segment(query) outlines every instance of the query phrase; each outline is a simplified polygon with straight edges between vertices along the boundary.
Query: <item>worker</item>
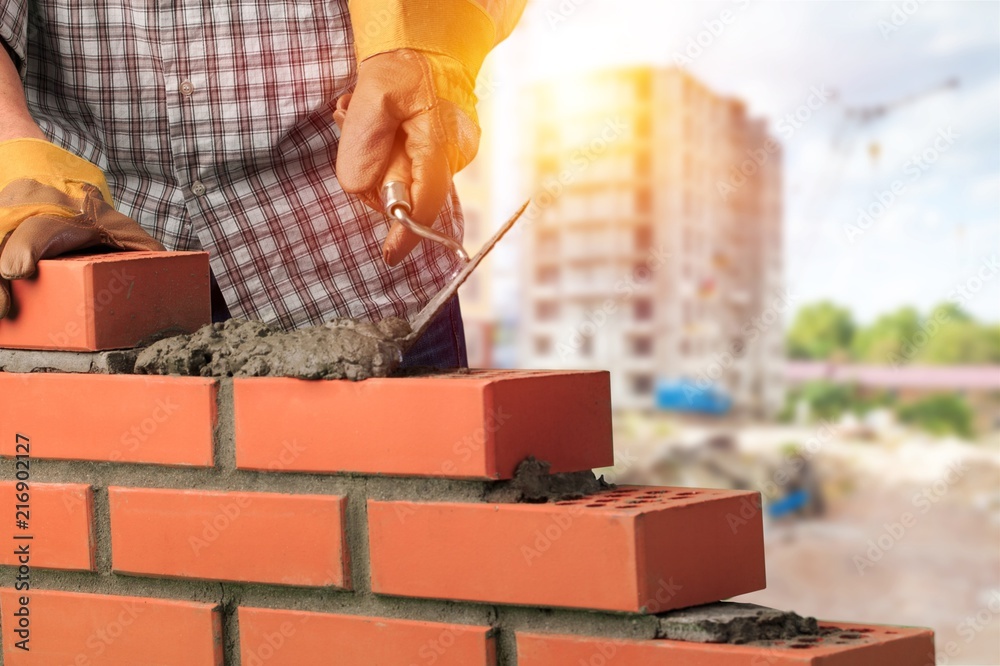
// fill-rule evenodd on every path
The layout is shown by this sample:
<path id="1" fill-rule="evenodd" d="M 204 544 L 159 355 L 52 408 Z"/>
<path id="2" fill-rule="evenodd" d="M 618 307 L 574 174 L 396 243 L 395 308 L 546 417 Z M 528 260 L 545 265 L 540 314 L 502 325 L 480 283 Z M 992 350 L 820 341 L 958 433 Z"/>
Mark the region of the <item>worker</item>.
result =
<path id="1" fill-rule="evenodd" d="M 457 259 L 448 249 L 387 224 L 378 200 L 381 184 L 391 178 L 410 184 L 414 220 L 460 240 L 463 219 L 450 179 L 475 156 L 480 138 L 473 87 L 484 58 L 514 27 L 526 0 L 298 0 L 132 3 L 68 0 L 4 0 L 0 5 L 0 229 L 0 319 L 11 313 L 10 281 L 33 276 L 37 260 L 96 246 L 122 250 L 206 250 L 211 265 L 214 320 L 232 317 L 260 320 L 288 330 L 343 317 L 375 319 L 413 315 L 455 272 Z M 404 366 L 462 367 L 467 363 L 459 302 L 454 298 L 404 359 Z"/>

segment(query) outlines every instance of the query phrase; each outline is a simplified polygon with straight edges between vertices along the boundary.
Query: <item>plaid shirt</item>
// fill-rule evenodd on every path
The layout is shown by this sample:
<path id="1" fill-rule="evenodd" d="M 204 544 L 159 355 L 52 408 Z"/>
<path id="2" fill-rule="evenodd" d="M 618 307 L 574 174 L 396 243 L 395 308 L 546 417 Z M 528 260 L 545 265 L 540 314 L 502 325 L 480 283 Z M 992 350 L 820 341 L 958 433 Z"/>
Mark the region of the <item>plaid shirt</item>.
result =
<path id="1" fill-rule="evenodd" d="M 52 141 L 104 169 L 118 209 L 134 219 L 171 250 L 207 249 L 214 274 L 233 315 L 295 328 L 342 316 L 361 317 L 410 316 L 442 286 L 456 267 L 454 257 L 440 245 L 422 242 L 400 266 L 389 269 L 381 259 L 381 245 L 388 228 L 386 219 L 343 192 L 334 174 L 339 134 L 331 118 L 336 98 L 355 84 L 356 64 L 346 0 L 249 0 L 207 3 L 202 0 L 121 1 L 93 0 L 1 0 L 0 37 L 17 57 L 32 115 Z M 434 227 L 460 239 L 463 219 L 454 193 Z"/>

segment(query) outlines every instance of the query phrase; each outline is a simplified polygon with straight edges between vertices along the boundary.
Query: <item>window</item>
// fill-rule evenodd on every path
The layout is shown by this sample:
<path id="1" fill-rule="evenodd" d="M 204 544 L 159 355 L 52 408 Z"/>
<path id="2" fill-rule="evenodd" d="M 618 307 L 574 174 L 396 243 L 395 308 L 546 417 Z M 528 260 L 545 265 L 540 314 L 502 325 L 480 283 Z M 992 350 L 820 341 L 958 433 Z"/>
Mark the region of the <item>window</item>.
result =
<path id="1" fill-rule="evenodd" d="M 559 268 L 556 266 L 541 266 L 536 271 L 536 283 L 548 285 L 558 282 L 559 274 Z"/>
<path id="2" fill-rule="evenodd" d="M 648 357 L 653 355 L 653 339 L 649 336 L 638 336 L 631 339 L 631 350 L 633 355 L 641 357 Z"/>
<path id="3" fill-rule="evenodd" d="M 641 251 L 647 251 L 652 248 L 653 242 L 653 230 L 651 226 L 641 226 L 636 228 L 634 232 L 635 240 L 635 249 Z"/>
<path id="4" fill-rule="evenodd" d="M 534 350 L 536 355 L 543 356 L 547 355 L 551 352 L 552 344 L 551 338 L 543 336 L 537 336 L 534 340 Z"/>
<path id="5" fill-rule="evenodd" d="M 593 337 L 589 335 L 581 336 L 580 356 L 588 358 L 593 356 Z"/>
<path id="6" fill-rule="evenodd" d="M 633 375 L 630 382 L 632 394 L 643 395 L 652 393 L 653 387 L 653 380 L 651 375 L 645 374 Z"/>
<path id="7" fill-rule="evenodd" d="M 537 238 L 538 244 L 538 249 L 540 253 L 556 253 L 558 246 L 558 238 L 555 232 L 551 231 L 544 231 L 539 233 Z"/>
<path id="8" fill-rule="evenodd" d="M 641 215 L 650 213 L 652 210 L 652 195 L 649 188 L 640 188 L 636 194 L 636 207 L 637 213 Z"/>
<path id="9" fill-rule="evenodd" d="M 536 303 L 535 309 L 536 317 L 539 321 L 551 321 L 557 319 L 559 310 L 557 302 L 551 301 L 543 301 Z"/>
<path id="10" fill-rule="evenodd" d="M 653 305 L 651 299 L 640 299 L 636 301 L 634 308 L 634 316 L 636 320 L 644 321 L 651 320 L 653 315 Z"/>
<path id="11" fill-rule="evenodd" d="M 639 176 L 644 177 L 650 175 L 652 170 L 651 165 L 651 159 L 648 151 L 640 151 L 636 157 L 636 169 Z"/>

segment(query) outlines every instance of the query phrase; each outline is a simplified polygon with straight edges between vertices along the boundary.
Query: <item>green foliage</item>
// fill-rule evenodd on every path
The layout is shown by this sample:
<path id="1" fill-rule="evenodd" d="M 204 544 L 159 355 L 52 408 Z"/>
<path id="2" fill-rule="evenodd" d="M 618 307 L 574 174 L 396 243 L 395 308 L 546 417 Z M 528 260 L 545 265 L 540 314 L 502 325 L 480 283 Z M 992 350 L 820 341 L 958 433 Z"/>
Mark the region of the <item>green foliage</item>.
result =
<path id="1" fill-rule="evenodd" d="M 823 301 L 802 307 L 797 314 L 788 334 L 788 353 L 791 358 L 802 359 L 828 359 L 838 350 L 846 350 L 850 346 L 855 330 L 855 325 L 850 311 L 829 301 Z"/>
<path id="2" fill-rule="evenodd" d="M 893 313 L 882 315 L 870 326 L 861 329 L 855 337 L 851 347 L 852 357 L 860 362 L 878 364 L 884 364 L 901 357 L 906 358 L 910 356 L 904 352 L 904 346 L 911 343 L 920 329 L 922 321 L 918 312 L 913 307 L 903 307 Z"/>
<path id="3" fill-rule="evenodd" d="M 954 434 L 971 439 L 973 435 L 974 414 L 963 397 L 950 393 L 931 395 L 911 403 L 897 404 L 896 398 L 888 391 L 867 396 L 863 395 L 855 385 L 830 383 L 825 381 L 808 382 L 788 395 L 786 404 L 779 418 L 787 423 L 794 418 L 796 407 L 803 400 L 808 407 L 812 420 L 839 420 L 844 414 L 851 413 L 862 416 L 877 408 L 893 408 L 899 420 L 938 435 Z"/>
<path id="4" fill-rule="evenodd" d="M 913 308 L 907 307 L 882 315 L 869 326 L 855 326 L 850 311 L 826 300 L 804 306 L 797 314 L 787 336 L 788 357 L 795 359 L 827 360 L 897 366 L 908 364 L 1000 364 L 1000 325 L 979 323 L 955 303 L 944 303 L 934 308 L 926 317 Z"/>
<path id="5" fill-rule="evenodd" d="M 973 414 L 971 409 L 962 397 L 954 394 L 940 394 L 931 396 L 903 406 L 898 411 L 898 416 L 902 422 L 914 424 L 937 435 L 954 434 L 971 439 L 973 435 Z"/>
<path id="6" fill-rule="evenodd" d="M 939 333 L 929 338 L 927 344 L 920 349 L 914 362 L 928 364 L 1000 364 L 1000 326 L 984 326 L 971 321 L 958 321 L 945 324 Z"/>
<path id="7" fill-rule="evenodd" d="M 836 419 L 845 413 L 853 410 L 858 400 L 856 387 L 852 385 L 836 384 L 824 381 L 806 383 L 802 388 L 798 399 L 804 400 L 809 407 L 811 415 L 816 419 L 831 420 Z"/>

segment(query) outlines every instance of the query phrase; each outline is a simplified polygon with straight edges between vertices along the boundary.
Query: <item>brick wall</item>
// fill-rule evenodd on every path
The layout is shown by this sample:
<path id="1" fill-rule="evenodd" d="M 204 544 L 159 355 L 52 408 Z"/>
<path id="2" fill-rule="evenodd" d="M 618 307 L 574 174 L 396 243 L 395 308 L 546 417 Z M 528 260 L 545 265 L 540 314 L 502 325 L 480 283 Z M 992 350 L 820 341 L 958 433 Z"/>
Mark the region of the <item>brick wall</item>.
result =
<path id="1" fill-rule="evenodd" d="M 716 601 L 765 587 L 762 524 L 758 493 L 688 488 L 618 487 L 576 498 L 542 503 L 500 502 L 520 462 L 531 456 L 549 462 L 553 473 L 587 470 L 612 463 L 609 376 L 603 372 L 484 371 L 351 382 L 269 378 L 221 379 L 139 376 L 115 372 L 128 367 L 128 352 L 102 352 L 173 330 L 193 330 L 208 317 L 205 255 L 136 255 L 100 257 L 101 278 L 81 259 L 42 262 L 39 280 L 15 287 L 20 319 L 0 324 L 0 426 L 0 540 L 0 633 L 4 664 L 102 664 L 428 666 L 691 664 L 920 665 L 933 663 L 933 639 L 925 630 L 826 623 L 821 637 L 747 645 L 713 645 L 660 638 L 658 613 Z M 51 331 L 66 331 L 51 294 L 72 292 L 83 342 L 58 344 Z M 172 303 L 182 299 L 187 314 L 162 314 L 166 275 Z M 100 296 L 113 278 L 128 304 Z"/>

